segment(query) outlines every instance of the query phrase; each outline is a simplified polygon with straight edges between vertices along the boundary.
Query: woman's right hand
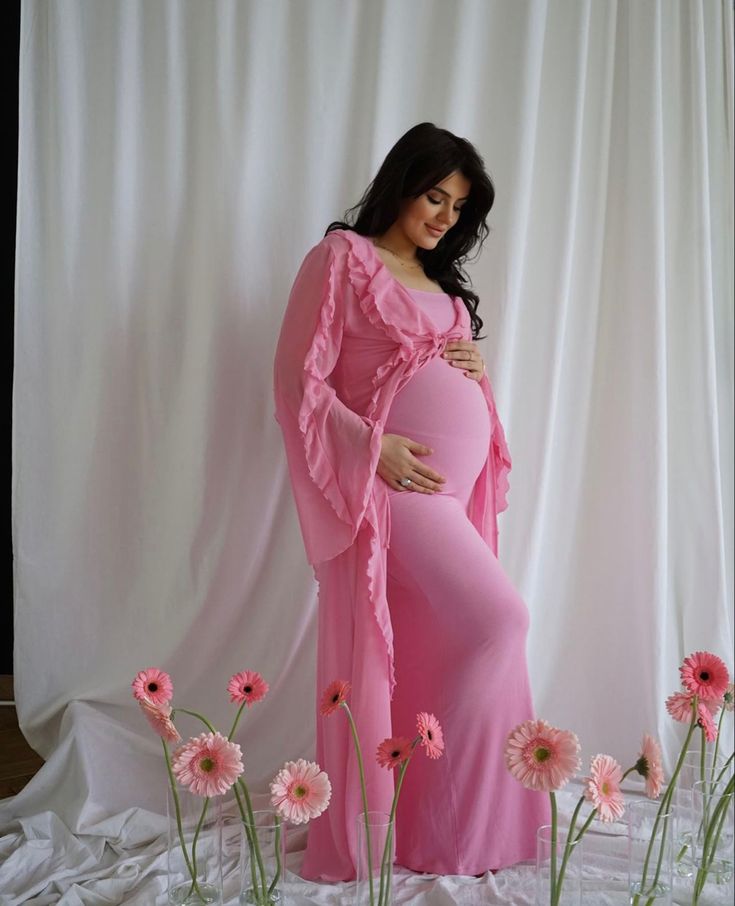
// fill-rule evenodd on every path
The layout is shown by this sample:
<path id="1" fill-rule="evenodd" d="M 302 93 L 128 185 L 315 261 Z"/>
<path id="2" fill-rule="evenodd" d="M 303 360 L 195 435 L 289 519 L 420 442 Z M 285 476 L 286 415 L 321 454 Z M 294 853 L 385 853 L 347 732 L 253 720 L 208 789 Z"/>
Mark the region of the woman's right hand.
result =
<path id="1" fill-rule="evenodd" d="M 393 434 L 383 434 L 381 452 L 376 472 L 393 488 L 399 490 L 409 490 L 421 493 L 432 494 L 441 488 L 441 484 L 445 482 L 445 478 L 418 459 L 416 455 L 427 455 L 433 452 L 429 447 L 413 441 L 409 438 Z M 405 478 L 410 478 L 412 482 L 408 487 L 403 487 L 399 481 Z"/>

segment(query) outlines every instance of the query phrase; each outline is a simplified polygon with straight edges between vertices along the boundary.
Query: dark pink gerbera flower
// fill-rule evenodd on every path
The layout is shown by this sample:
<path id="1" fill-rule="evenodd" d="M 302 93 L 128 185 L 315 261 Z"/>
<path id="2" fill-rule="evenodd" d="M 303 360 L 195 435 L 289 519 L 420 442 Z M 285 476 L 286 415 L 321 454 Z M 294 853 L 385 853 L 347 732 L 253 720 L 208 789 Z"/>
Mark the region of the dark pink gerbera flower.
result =
<path id="1" fill-rule="evenodd" d="M 135 698 L 139 700 L 146 699 L 156 704 L 164 704 L 170 702 L 173 696 L 173 685 L 169 675 L 158 668 L 152 667 L 139 672 L 131 684 Z"/>
<path id="2" fill-rule="evenodd" d="M 412 741 L 404 737 L 386 738 L 378 747 L 376 755 L 376 760 L 379 765 L 386 768 L 391 769 L 398 767 L 402 764 L 410 757 L 412 749 Z"/>
<path id="3" fill-rule="evenodd" d="M 701 700 L 714 701 L 720 701 L 727 688 L 729 681 L 729 671 L 724 662 L 717 656 L 709 652 L 701 651 L 692 654 L 685 658 L 680 670 L 681 679 L 683 684 L 688 691 L 699 696 Z"/>
<path id="4" fill-rule="evenodd" d="M 226 689 L 230 694 L 230 700 L 239 704 L 246 704 L 248 708 L 265 697 L 269 689 L 268 685 L 259 673 L 252 671 L 243 671 L 232 676 Z"/>
<path id="5" fill-rule="evenodd" d="M 329 684 L 321 699 L 320 712 L 321 716 L 329 716 L 344 702 L 351 688 L 351 684 L 347 681 L 338 679 Z"/>

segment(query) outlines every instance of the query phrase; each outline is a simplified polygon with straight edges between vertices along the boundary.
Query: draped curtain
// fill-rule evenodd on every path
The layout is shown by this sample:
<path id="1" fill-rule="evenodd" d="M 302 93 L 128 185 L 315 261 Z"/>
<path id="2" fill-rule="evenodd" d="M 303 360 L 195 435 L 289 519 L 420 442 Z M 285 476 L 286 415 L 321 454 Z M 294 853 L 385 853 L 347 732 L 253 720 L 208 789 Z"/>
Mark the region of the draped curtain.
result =
<path id="1" fill-rule="evenodd" d="M 240 733 L 249 784 L 261 794 L 283 760 L 313 756 L 316 587 L 304 554 L 272 400 L 272 357 L 290 287 L 303 256 L 360 196 L 392 144 L 413 124 L 429 120 L 471 140 L 483 156 L 497 192 L 483 253 L 467 265 L 486 325 L 480 341 L 513 458 L 508 510 L 500 521 L 500 557 L 532 614 L 528 651 L 537 715 L 578 733 L 585 757 L 603 751 L 630 765 L 645 730 L 661 738 L 669 770 L 682 736 L 663 708 L 685 654 L 706 647 L 733 663 L 733 9 L 729 0 L 217 0 L 213 2 L 26 0 L 22 3 L 13 442 L 13 513 L 16 700 L 22 731 L 48 763 L 18 797 L 0 802 L 1 852 L 14 857 L 0 871 L 11 904 L 46 888 L 49 903 L 103 860 L 103 843 L 113 841 L 119 855 L 156 831 L 166 783 L 160 748 L 131 697 L 130 682 L 139 669 L 156 664 L 173 675 L 176 703 L 205 713 L 225 732 L 233 716 L 225 684 L 238 669 L 258 669 L 272 686 L 267 700 L 247 713 Z M 130 902 L 149 902 L 141 872 L 114 876 Z M 42 873 L 29 868 L 33 835 L 56 854 Z M 112 866 L 84 889 L 112 883 Z"/>

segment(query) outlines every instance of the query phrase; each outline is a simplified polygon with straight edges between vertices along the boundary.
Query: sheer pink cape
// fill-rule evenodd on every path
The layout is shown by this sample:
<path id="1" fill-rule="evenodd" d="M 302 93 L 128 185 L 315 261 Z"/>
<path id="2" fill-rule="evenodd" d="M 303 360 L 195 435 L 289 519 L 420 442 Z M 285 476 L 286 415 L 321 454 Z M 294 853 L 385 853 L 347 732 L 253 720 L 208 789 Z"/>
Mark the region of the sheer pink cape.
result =
<path id="1" fill-rule="evenodd" d="M 274 362 L 275 416 L 282 430 L 290 477 L 307 556 L 319 585 L 319 615 L 317 665 L 317 695 L 334 679 L 347 679 L 353 684 L 349 699 L 362 746 L 370 810 L 389 811 L 393 793 L 393 773 L 377 766 L 374 755 L 379 742 L 392 735 L 411 735 L 416 728 L 392 728 L 390 703 L 395 681 L 391 623 L 386 597 L 386 550 L 391 535 L 387 484 L 376 474 L 384 423 L 394 396 L 418 369 L 442 352 L 448 340 L 471 339 L 469 313 L 460 297 L 453 298 L 457 314 L 452 330 L 441 333 L 382 262 L 369 238 L 338 228 L 327 235 L 308 252 L 296 276 L 285 313 Z M 310 825 L 302 876 L 330 881 L 354 879 L 356 859 L 356 818 L 362 808 L 357 761 L 344 714 L 338 712 L 327 718 L 317 715 L 316 759 L 328 773 L 333 789 L 331 807 Z M 468 517 L 497 555 L 497 514 L 506 508 L 507 475 L 512 465 L 487 376 L 480 383 L 491 416 L 492 432 L 486 463 L 473 488 Z"/>

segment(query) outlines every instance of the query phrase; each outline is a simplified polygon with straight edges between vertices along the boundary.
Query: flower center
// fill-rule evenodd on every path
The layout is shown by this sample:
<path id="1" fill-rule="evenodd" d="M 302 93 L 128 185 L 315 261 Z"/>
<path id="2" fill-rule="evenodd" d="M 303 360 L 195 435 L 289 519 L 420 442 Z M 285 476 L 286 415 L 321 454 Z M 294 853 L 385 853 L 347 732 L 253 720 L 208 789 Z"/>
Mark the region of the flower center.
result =
<path id="1" fill-rule="evenodd" d="M 333 696 L 332 701 L 332 703 L 335 704 L 339 701 L 339 693 L 337 693 Z"/>
<path id="2" fill-rule="evenodd" d="M 605 796 L 609 795 L 610 789 L 609 783 L 605 780 L 602 784 L 601 788 L 602 792 Z"/>
<path id="3" fill-rule="evenodd" d="M 307 794 L 308 791 L 306 787 L 300 784 L 298 784 L 293 788 L 292 793 L 295 798 L 300 799 L 304 798 Z"/>
<path id="4" fill-rule="evenodd" d="M 433 737 L 431 729 L 427 729 L 427 737 L 430 742 L 433 741 Z"/>
<path id="5" fill-rule="evenodd" d="M 158 691 L 158 684 L 155 682 L 149 682 L 148 687 L 149 692 L 154 692 Z"/>
<path id="6" fill-rule="evenodd" d="M 204 757 L 200 762 L 200 769 L 206 773 L 211 773 L 215 766 L 215 761 L 209 757 Z"/>
<path id="7" fill-rule="evenodd" d="M 392 750 L 391 757 L 393 758 L 397 758 L 401 755 L 400 750 L 394 750 L 393 752 Z"/>
<path id="8" fill-rule="evenodd" d="M 244 693 L 246 694 L 250 694 L 252 691 L 252 686 L 248 685 L 247 684 L 244 688 Z"/>
<path id="9" fill-rule="evenodd" d="M 647 779 L 649 772 L 649 766 L 647 758 L 645 756 L 641 756 L 636 763 L 635 768 L 637 773 Z"/>
<path id="10" fill-rule="evenodd" d="M 708 671 L 704 670 L 700 672 L 699 677 L 703 682 L 708 682 L 710 679 L 710 675 Z"/>
<path id="11" fill-rule="evenodd" d="M 543 763 L 551 757 L 551 753 L 548 747 L 542 746 L 538 746 L 534 751 L 534 756 L 535 760 L 539 763 Z"/>

